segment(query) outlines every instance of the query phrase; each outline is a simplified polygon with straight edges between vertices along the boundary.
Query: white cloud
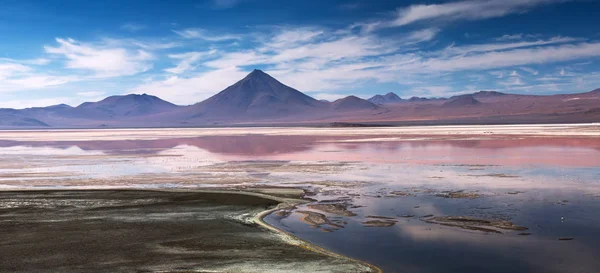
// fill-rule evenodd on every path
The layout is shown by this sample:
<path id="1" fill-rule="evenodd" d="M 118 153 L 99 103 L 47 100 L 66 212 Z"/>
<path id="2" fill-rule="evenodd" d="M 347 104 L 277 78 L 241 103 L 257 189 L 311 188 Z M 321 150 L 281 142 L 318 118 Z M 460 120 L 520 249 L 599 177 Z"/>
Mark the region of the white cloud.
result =
<path id="1" fill-rule="evenodd" d="M 173 59 L 180 60 L 176 67 L 165 69 L 168 73 L 179 74 L 185 72 L 193 68 L 196 63 L 202 59 L 208 56 L 216 54 L 217 53 L 216 49 L 204 52 L 191 52 L 179 54 L 171 54 L 167 56 Z"/>
<path id="2" fill-rule="evenodd" d="M 217 42 L 236 40 L 242 40 L 242 35 L 225 34 L 227 35 L 209 35 L 206 30 L 195 28 L 189 28 L 191 29 L 177 30 L 173 30 L 173 32 L 186 39 L 199 39 L 208 41 Z"/>
<path id="3" fill-rule="evenodd" d="M 387 47 L 382 43 L 371 37 L 348 36 L 337 40 L 330 41 L 319 43 L 315 43 L 293 48 L 286 49 L 282 50 L 272 57 L 271 61 L 276 63 L 290 61 L 307 58 L 322 59 L 330 61 L 345 59 L 379 55 L 385 52 L 389 52 L 396 49 Z"/>
<path id="4" fill-rule="evenodd" d="M 145 42 L 133 40 L 131 43 L 136 46 L 143 49 L 152 51 L 154 50 L 158 50 L 169 49 L 181 46 L 181 44 L 174 42 Z"/>
<path id="5" fill-rule="evenodd" d="M 536 70 L 528 67 L 520 67 L 520 69 L 533 75 L 538 75 L 539 73 L 540 72 Z"/>
<path id="6" fill-rule="evenodd" d="M 557 77 L 551 77 L 546 76 L 542 77 L 536 78 L 536 80 L 541 81 L 546 81 L 544 82 L 553 81 L 558 81 L 562 80 L 561 78 Z"/>
<path id="7" fill-rule="evenodd" d="M 322 30 L 307 28 L 294 28 L 290 29 L 286 28 L 287 29 L 283 29 L 272 38 L 265 46 L 269 48 L 278 48 L 276 49 L 287 48 L 293 46 L 297 46 L 300 44 L 310 42 L 316 38 L 324 34 L 324 31 Z"/>
<path id="8" fill-rule="evenodd" d="M 66 67 L 73 69 L 78 69 L 93 73 L 93 77 L 110 77 L 134 75 L 149 69 L 153 66 L 149 61 L 153 59 L 153 55 L 144 50 L 131 50 L 124 48 L 99 46 L 81 43 L 72 39 L 65 39 L 57 38 L 56 42 L 60 45 L 56 47 L 44 46 L 47 53 L 63 56 L 66 60 Z"/>
<path id="9" fill-rule="evenodd" d="M 525 85 L 525 84 L 520 77 L 509 77 L 506 81 L 500 82 L 501 85 L 510 86 L 520 86 Z"/>
<path id="10" fill-rule="evenodd" d="M 490 71 L 489 74 L 499 79 L 503 78 L 504 76 L 504 72 L 500 71 Z"/>
<path id="11" fill-rule="evenodd" d="M 469 0 L 435 4 L 417 4 L 402 8 L 397 10 L 393 19 L 356 23 L 349 28 L 359 28 L 365 32 L 371 32 L 382 28 L 399 27 L 417 23 L 446 22 L 464 20 L 479 20 L 502 17 L 511 14 L 526 12 L 535 7 L 547 4 L 570 1 L 572 0 Z M 505 35 L 507 39 L 515 38 L 518 36 Z"/>
<path id="12" fill-rule="evenodd" d="M 497 51 L 538 46 L 557 44 L 561 44 L 573 42 L 579 40 L 574 38 L 568 37 L 554 37 L 547 40 L 525 41 L 521 42 L 503 43 L 474 44 L 462 46 L 453 46 L 449 47 L 441 53 L 445 54 L 464 55 L 475 53 Z"/>
<path id="13" fill-rule="evenodd" d="M 42 66 L 51 63 L 51 60 L 46 58 L 27 59 L 23 60 L 19 60 L 8 58 L 0 58 L 0 62 L 13 63 L 27 65 L 33 65 Z"/>
<path id="14" fill-rule="evenodd" d="M 62 77 L 58 76 L 38 75 L 33 75 L 6 80 L 5 82 L 8 86 L 9 91 L 11 89 L 10 86 L 12 86 L 13 90 L 24 89 L 28 90 L 33 89 L 39 89 L 51 86 L 60 85 L 77 80 L 72 77 Z"/>
<path id="15" fill-rule="evenodd" d="M 519 34 L 508 35 L 508 34 L 502 36 L 498 38 L 495 40 L 502 41 L 519 40 L 524 38 L 524 34 L 523 33 L 519 33 Z"/>
<path id="16" fill-rule="evenodd" d="M 465 56 L 455 56 L 435 58 L 420 58 L 420 60 L 404 66 L 399 67 L 400 70 L 407 71 L 451 71 L 501 68 L 506 67 L 567 61 L 600 56 L 600 43 L 581 43 L 577 44 L 569 44 L 557 46 L 552 46 L 510 50 L 506 51 L 495 51 Z"/>
<path id="17" fill-rule="evenodd" d="M 38 89 L 50 86 L 58 85 L 77 80 L 75 77 L 63 76 L 55 76 L 37 72 L 33 67 L 17 63 L 0 63 L 0 92 L 12 92 L 20 90 L 25 90 Z"/>
<path id="18" fill-rule="evenodd" d="M 0 80 L 5 79 L 6 79 L 15 75 L 21 74 L 25 72 L 28 72 L 32 70 L 30 67 L 21 64 L 15 63 L 0 63 Z"/>
<path id="19" fill-rule="evenodd" d="M 406 44 L 412 44 L 424 42 L 433 40 L 439 32 L 440 30 L 436 28 L 429 28 L 425 29 L 419 30 L 408 34 L 406 38 L 402 41 Z"/>
<path id="20" fill-rule="evenodd" d="M 439 19 L 446 20 L 475 20 L 499 17 L 514 13 L 520 13 L 536 6 L 555 2 L 559 2 L 555 0 L 471 0 L 467 1 L 454 2 L 439 4 L 427 4 L 412 5 L 406 8 L 398 9 L 397 16 L 390 24 L 390 26 L 402 26 L 422 21 Z"/>

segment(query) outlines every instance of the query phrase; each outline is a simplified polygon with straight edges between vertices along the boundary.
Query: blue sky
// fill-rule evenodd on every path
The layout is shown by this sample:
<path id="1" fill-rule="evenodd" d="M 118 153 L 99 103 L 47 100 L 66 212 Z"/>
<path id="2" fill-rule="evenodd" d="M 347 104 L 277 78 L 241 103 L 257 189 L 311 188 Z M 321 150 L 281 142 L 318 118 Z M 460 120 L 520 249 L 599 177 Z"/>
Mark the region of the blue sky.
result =
<path id="1" fill-rule="evenodd" d="M 110 95 L 149 93 L 178 104 L 192 104 L 219 92 L 256 68 L 264 70 L 284 83 L 317 98 L 331 100 L 352 94 L 366 98 L 379 93 L 395 92 L 402 97 L 419 96 L 449 96 L 483 90 L 533 94 L 548 94 L 586 92 L 600 87 L 600 0 L 497 0 L 429 1 L 307 0 L 301 1 L 252 0 L 158 1 L 0 0 L 0 107 L 21 108 L 65 103 L 75 106 L 85 101 L 95 101 Z"/>

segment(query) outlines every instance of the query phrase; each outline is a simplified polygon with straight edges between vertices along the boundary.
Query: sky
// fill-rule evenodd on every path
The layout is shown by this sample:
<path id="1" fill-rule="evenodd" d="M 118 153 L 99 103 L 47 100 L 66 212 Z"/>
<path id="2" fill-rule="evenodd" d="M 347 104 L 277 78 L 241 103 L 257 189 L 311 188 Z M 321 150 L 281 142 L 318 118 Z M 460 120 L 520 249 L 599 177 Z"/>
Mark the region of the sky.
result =
<path id="1" fill-rule="evenodd" d="M 445 97 L 484 90 L 529 94 L 583 93 L 600 87 L 600 0 L 468 0 L 464 1 L 356 0 L 194 0 L 162 1 L 144 0 L 114 1 L 44 0 L 0 0 L 0 107 L 22 108 L 65 103 L 74 106 L 86 101 L 97 101 L 112 95 L 148 93 L 180 105 L 188 105 L 204 100 L 236 82 L 254 69 L 261 69 L 286 84 L 318 99 L 333 100 L 350 95 L 368 98 L 376 94 L 394 92 L 402 97 Z"/>

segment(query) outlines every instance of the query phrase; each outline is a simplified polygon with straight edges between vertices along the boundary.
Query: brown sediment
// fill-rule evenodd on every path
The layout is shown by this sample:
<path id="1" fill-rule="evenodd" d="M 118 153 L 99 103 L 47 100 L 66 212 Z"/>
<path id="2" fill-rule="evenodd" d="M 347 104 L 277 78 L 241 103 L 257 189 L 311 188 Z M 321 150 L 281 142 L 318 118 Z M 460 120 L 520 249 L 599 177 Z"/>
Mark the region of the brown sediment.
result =
<path id="1" fill-rule="evenodd" d="M 394 220 L 368 220 L 361 223 L 366 227 L 389 227 L 393 226 L 398 222 Z"/>
<path id="2" fill-rule="evenodd" d="M 279 217 L 283 217 L 282 218 L 289 216 L 292 212 L 289 210 L 280 210 L 276 212 L 273 214 Z"/>
<path id="3" fill-rule="evenodd" d="M 321 227 L 322 225 L 326 225 L 335 228 L 339 229 L 344 227 L 343 225 L 337 224 L 332 221 L 329 219 L 323 214 L 310 211 L 295 211 L 298 213 L 302 214 L 303 216 L 300 220 L 314 227 Z"/>
<path id="4" fill-rule="evenodd" d="M 478 193 L 474 192 L 465 192 L 461 190 L 462 191 L 457 191 L 445 192 L 436 194 L 436 196 L 440 197 L 458 199 L 473 199 L 481 197 L 482 196 Z"/>
<path id="5" fill-rule="evenodd" d="M 465 229 L 476 230 L 487 232 L 496 233 L 503 233 L 498 229 L 504 230 L 523 231 L 529 229 L 526 227 L 516 225 L 511 222 L 503 220 L 491 220 L 471 217 L 463 216 L 439 216 L 437 217 L 432 217 L 422 220 L 428 223 L 438 224 L 448 226 L 457 227 Z"/>
<path id="6" fill-rule="evenodd" d="M 337 215 L 349 217 L 356 216 L 356 214 L 352 212 L 347 209 L 348 205 L 346 204 L 338 203 L 340 204 L 312 204 L 308 205 L 308 208 L 320 211 Z"/>
<path id="7" fill-rule="evenodd" d="M 235 188 L 247 192 L 253 192 L 265 194 L 272 196 L 282 197 L 289 198 L 299 198 L 297 199 L 303 198 L 306 194 L 306 190 L 298 188 L 293 187 L 275 186 L 244 186 Z"/>
<path id="8" fill-rule="evenodd" d="M 389 196 L 394 197 L 402 197 L 411 196 L 415 196 L 415 194 L 405 191 L 393 191 L 391 192 L 390 192 Z"/>
<path id="9" fill-rule="evenodd" d="M 388 220 L 392 220 L 396 218 L 392 217 L 382 216 L 373 215 L 372 215 L 365 216 L 368 218 L 381 219 Z"/>

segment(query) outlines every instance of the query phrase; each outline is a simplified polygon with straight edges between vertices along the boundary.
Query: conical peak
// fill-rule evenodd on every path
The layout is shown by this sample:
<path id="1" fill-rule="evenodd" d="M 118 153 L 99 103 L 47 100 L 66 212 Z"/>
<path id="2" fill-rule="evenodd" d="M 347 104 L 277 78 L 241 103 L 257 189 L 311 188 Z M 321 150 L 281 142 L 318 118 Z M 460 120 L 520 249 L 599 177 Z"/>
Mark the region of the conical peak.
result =
<path id="1" fill-rule="evenodd" d="M 258 69 L 254 69 L 253 71 L 246 76 L 246 78 L 267 77 L 271 78 L 271 76 L 261 70 Z"/>

